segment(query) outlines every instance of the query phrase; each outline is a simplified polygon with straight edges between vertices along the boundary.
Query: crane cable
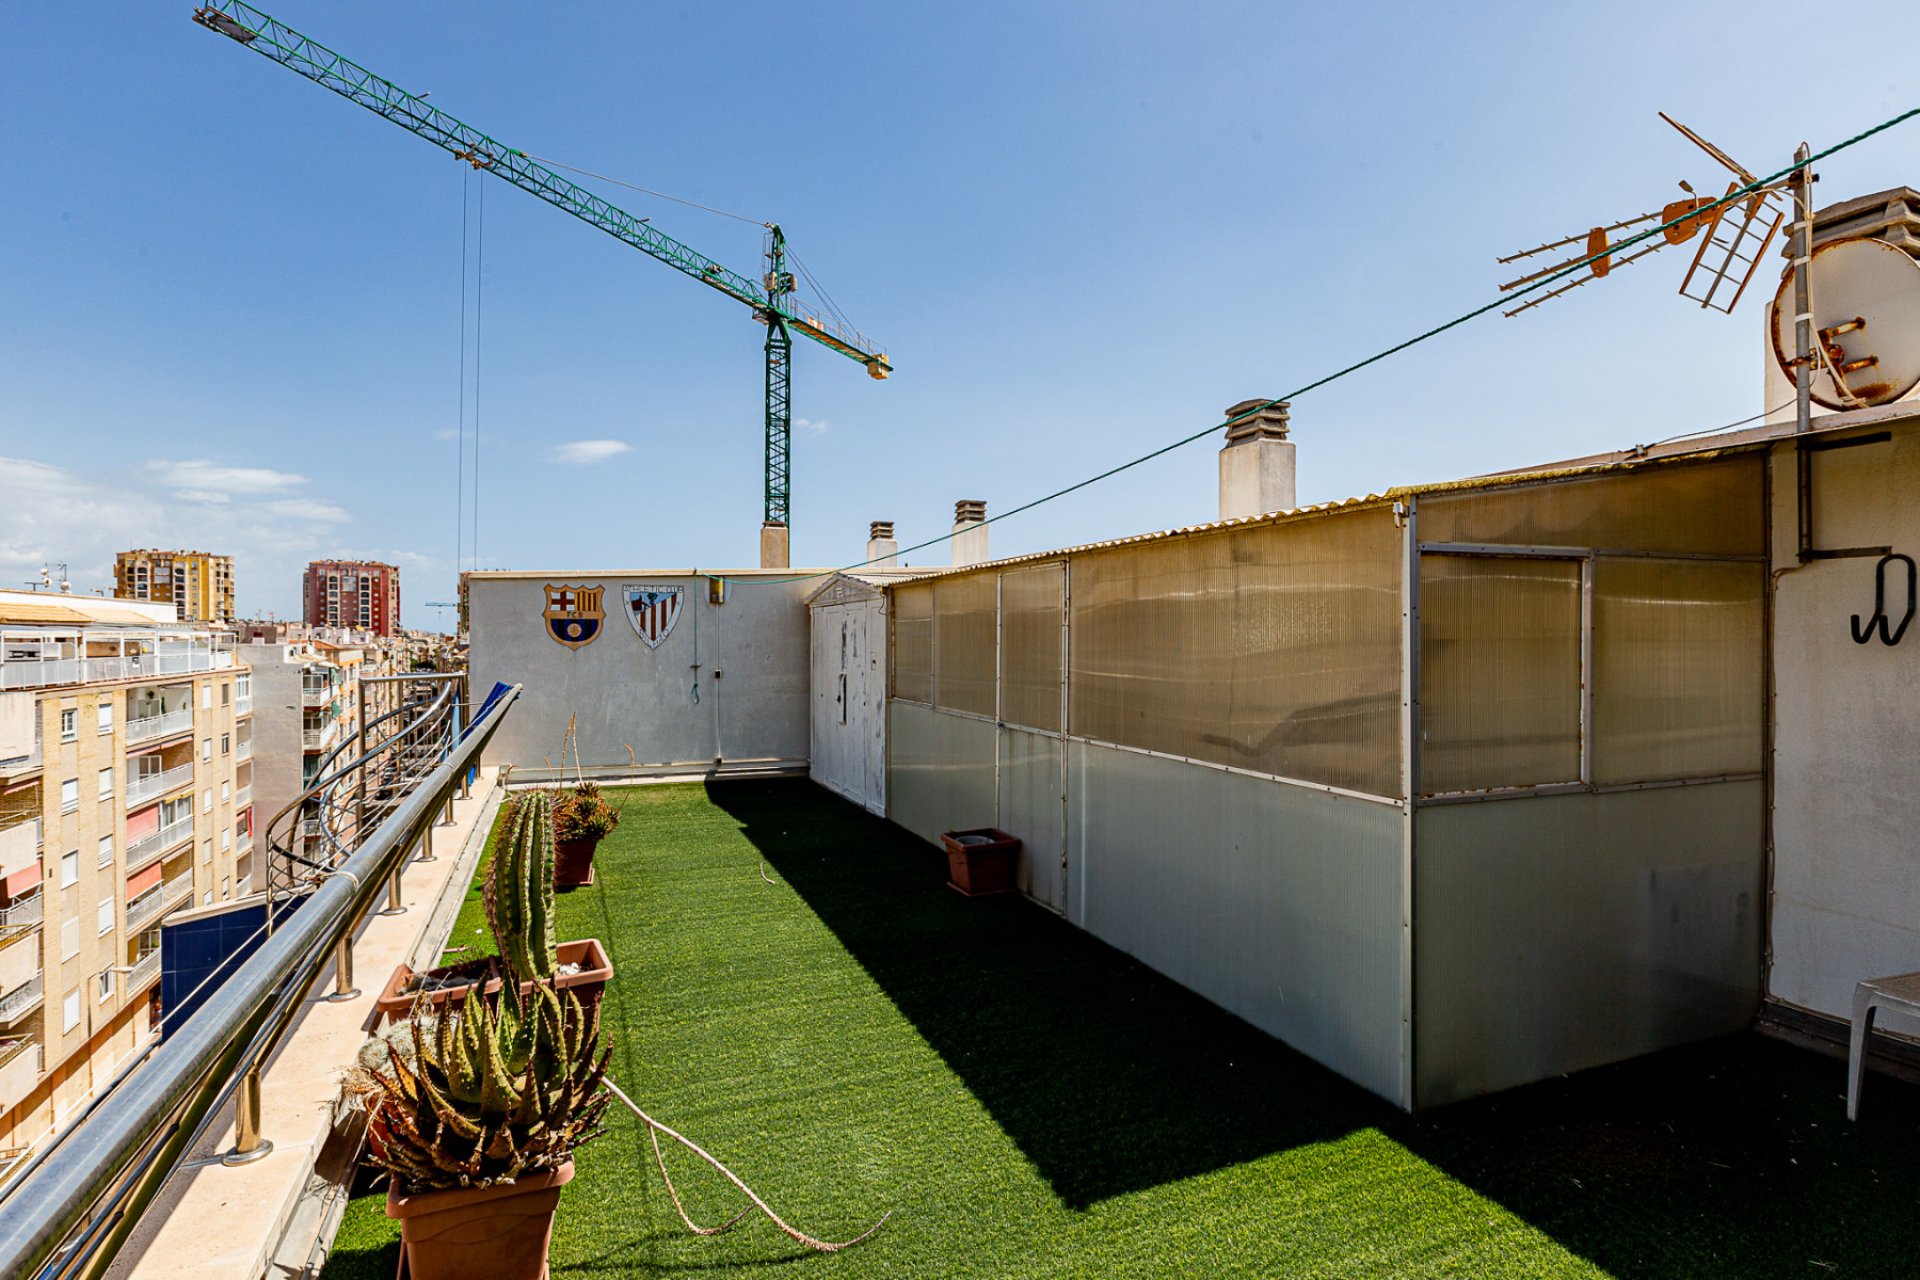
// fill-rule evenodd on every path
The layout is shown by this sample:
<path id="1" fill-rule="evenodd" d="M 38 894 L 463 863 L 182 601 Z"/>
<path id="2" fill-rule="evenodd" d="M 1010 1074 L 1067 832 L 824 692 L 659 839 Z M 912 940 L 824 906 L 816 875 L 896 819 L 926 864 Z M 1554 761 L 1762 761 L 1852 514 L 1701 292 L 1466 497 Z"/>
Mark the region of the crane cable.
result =
<path id="1" fill-rule="evenodd" d="M 550 166 L 678 204 L 761 227 L 771 227 L 771 223 L 758 219 L 720 209 L 653 189 L 643 187 L 599 173 L 568 165 L 548 157 L 539 156 L 529 152 L 521 152 L 528 158 Z"/>
<path id="2" fill-rule="evenodd" d="M 1208 437 L 1228 427 L 1346 377 L 1509 304 L 1513 299 L 1536 291 L 1595 262 L 1698 217 L 1739 202 L 1795 172 L 1920 115 L 1920 106 L 1907 110 L 1792 164 L 1765 178 L 1740 186 L 1707 206 L 1641 232 L 1576 261 L 1529 284 L 1272 399 L 1258 402 L 1224 421 L 1178 439 L 1074 483 L 990 517 L 979 523 L 990 524 L 1034 509 Z M 872 566 L 876 560 L 868 559 L 835 569 L 777 578 L 744 578 L 739 585 L 768 586 L 813 580 Z M 954 535 L 952 531 L 897 550 L 895 557 L 950 541 Z"/>

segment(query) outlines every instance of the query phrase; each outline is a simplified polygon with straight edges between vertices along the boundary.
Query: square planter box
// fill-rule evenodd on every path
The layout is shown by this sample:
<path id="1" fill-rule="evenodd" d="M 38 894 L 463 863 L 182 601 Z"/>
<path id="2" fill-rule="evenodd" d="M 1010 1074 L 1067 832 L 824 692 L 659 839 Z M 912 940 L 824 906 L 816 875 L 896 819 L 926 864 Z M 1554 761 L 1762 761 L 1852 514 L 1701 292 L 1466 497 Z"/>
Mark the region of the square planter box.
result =
<path id="1" fill-rule="evenodd" d="M 948 855 L 951 888 L 969 897 L 1013 892 L 1016 888 L 1015 873 L 1021 841 L 993 827 L 943 833 L 940 840 Z"/>
<path id="2" fill-rule="evenodd" d="M 555 951 L 559 965 L 579 964 L 580 972 L 558 977 L 556 984 L 561 990 L 571 990 L 583 1005 L 597 1006 L 614 969 L 599 939 L 588 939 L 559 943 Z M 425 972 L 435 978 L 466 978 L 465 982 L 451 983 L 431 993 L 429 998 L 436 1007 L 484 982 L 483 995 L 496 997 L 504 982 L 505 969 L 496 956 L 486 956 Z M 404 963 L 394 970 L 375 1005 L 385 1022 L 406 1019 L 417 996 L 409 990 L 416 973 Z M 529 993 L 534 985 L 530 981 L 520 983 L 521 993 Z"/>

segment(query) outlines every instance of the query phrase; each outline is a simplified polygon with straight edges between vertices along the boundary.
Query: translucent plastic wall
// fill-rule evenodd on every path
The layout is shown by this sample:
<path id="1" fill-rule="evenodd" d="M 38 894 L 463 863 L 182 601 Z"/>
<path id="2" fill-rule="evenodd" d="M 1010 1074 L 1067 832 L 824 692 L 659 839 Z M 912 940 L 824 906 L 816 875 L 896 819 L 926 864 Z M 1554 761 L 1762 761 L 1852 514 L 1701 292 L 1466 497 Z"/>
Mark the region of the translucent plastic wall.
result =
<path id="1" fill-rule="evenodd" d="M 932 636 L 933 591 L 931 584 L 898 587 L 894 596 L 894 647 L 892 668 L 894 677 L 893 696 L 921 703 L 931 702 L 933 694 Z"/>
<path id="2" fill-rule="evenodd" d="M 1389 510 L 1374 510 L 1094 552 L 1074 559 L 1071 574 L 1070 732 L 1077 736 L 1387 797 L 1401 795 L 1401 535 Z"/>
<path id="3" fill-rule="evenodd" d="M 1066 564 L 1053 563 L 1007 571 L 1001 575 L 1001 718 L 1009 724 L 1058 733 L 1062 726 L 1062 665 L 1064 648 Z"/>

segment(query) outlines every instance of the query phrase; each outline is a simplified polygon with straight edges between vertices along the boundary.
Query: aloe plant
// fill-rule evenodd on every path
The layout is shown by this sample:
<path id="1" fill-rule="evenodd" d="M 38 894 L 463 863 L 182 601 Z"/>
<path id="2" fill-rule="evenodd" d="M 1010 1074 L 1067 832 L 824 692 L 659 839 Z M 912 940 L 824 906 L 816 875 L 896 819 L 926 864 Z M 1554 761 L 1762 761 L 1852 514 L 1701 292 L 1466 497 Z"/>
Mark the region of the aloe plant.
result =
<path id="1" fill-rule="evenodd" d="M 610 1051 L 600 1051 L 598 1011 L 542 981 L 527 998 L 493 1002 L 474 992 L 436 1013 L 427 1001 L 417 1003 L 409 1018 L 411 1053 L 384 1039 L 384 1063 L 362 1065 L 373 1086 L 375 1111 L 387 1129 L 382 1151 L 374 1158 L 410 1193 L 503 1183 L 562 1165 L 580 1145 L 598 1135 L 609 1098 L 603 1081 Z"/>
<path id="2" fill-rule="evenodd" d="M 557 951 L 553 920 L 554 900 L 553 877 L 554 839 L 550 797 L 543 791 L 521 793 L 512 799 L 502 839 L 497 843 L 484 885 L 483 902 L 498 952 L 510 971 L 509 992 L 521 981 L 552 981 L 557 971 Z"/>

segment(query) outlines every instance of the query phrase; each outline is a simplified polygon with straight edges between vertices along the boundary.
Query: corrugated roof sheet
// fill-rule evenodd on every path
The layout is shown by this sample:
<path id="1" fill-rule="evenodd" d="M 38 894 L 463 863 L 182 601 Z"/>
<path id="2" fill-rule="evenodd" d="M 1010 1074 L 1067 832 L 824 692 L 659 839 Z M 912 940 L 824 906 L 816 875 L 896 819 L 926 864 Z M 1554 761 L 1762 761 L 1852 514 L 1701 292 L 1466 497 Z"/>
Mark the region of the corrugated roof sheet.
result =
<path id="1" fill-rule="evenodd" d="M 92 621 L 90 615 L 62 605 L 0 601 L 0 625 L 85 625 Z"/>

